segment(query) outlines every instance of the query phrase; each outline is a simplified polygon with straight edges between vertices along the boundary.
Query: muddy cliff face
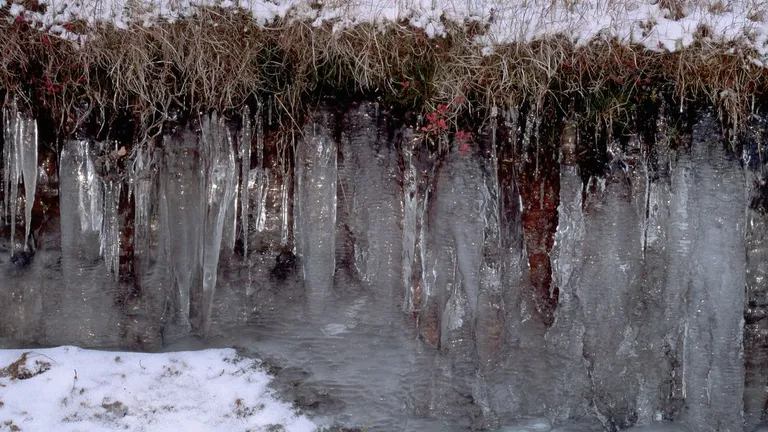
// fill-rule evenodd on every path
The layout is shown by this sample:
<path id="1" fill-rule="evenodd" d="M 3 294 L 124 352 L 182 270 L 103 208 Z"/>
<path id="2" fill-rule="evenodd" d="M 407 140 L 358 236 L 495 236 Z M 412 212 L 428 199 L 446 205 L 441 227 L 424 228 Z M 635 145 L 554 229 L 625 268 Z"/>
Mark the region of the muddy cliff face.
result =
<path id="1" fill-rule="evenodd" d="M 11 106 L 3 111 L 0 267 L 0 346 L 74 345 L 156 351 L 195 336 L 226 340 L 261 329 L 309 329 L 320 332 L 297 351 L 347 338 L 357 344 L 304 362 L 346 362 L 363 346 L 382 356 L 398 353 L 380 373 L 403 374 L 381 393 L 400 401 L 416 417 L 449 419 L 465 427 L 491 430 L 522 416 L 546 417 L 550 422 L 582 421 L 612 431 L 661 420 L 680 421 L 699 431 L 753 430 L 763 421 L 766 396 L 766 232 L 764 122 L 755 120 L 744 135 L 724 140 L 717 114 L 704 108 L 682 121 L 666 115 L 663 108 L 643 113 L 632 134 L 618 135 L 609 126 L 584 124 L 571 115 L 527 109 L 498 111 L 473 129 L 467 145 L 452 138 L 437 150 L 411 128 L 370 101 L 344 107 L 324 106 L 308 116 L 302 128 L 288 133 L 271 127 L 271 114 L 260 104 L 232 116 L 208 114 L 170 121 L 157 137 L 141 145 L 76 135 L 48 142 L 38 130 L 43 124 Z M 372 426 L 386 430 L 403 425 L 384 419 Z"/>

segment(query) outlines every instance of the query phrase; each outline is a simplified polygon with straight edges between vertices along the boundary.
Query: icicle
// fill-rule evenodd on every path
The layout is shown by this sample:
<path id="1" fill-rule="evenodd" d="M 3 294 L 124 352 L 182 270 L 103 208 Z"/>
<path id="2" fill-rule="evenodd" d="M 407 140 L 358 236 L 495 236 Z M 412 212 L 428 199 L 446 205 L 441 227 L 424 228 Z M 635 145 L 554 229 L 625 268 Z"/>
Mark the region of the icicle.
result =
<path id="1" fill-rule="evenodd" d="M 237 186 L 230 202 L 227 206 L 227 211 L 225 219 L 224 229 L 222 241 L 222 248 L 226 250 L 230 255 L 234 252 L 237 236 L 237 226 L 238 214 L 240 210 L 238 192 L 237 194 Z M 235 167 L 235 175 L 237 176 L 237 170 Z M 234 183 L 237 185 L 237 178 Z M 235 145 L 234 140 L 232 145 Z"/>
<path id="2" fill-rule="evenodd" d="M 328 127 L 332 115 L 325 111 L 318 111 L 312 121 L 304 126 L 303 137 L 296 149 L 296 164 L 294 214 L 294 223 L 295 245 L 302 264 L 302 272 L 305 281 L 312 281 L 308 285 L 309 308 L 311 313 L 321 312 L 331 289 L 336 266 L 335 255 L 335 235 L 337 204 L 337 146 Z"/>
<path id="3" fill-rule="evenodd" d="M 415 312 L 418 308 L 416 296 L 416 289 L 413 279 L 413 269 L 416 259 L 416 253 L 419 211 L 418 192 L 418 171 L 414 163 L 414 150 L 413 146 L 414 140 L 404 140 L 402 147 L 402 156 L 404 164 L 403 179 L 403 248 L 402 279 L 406 294 L 404 295 L 403 312 L 408 313 Z"/>
<path id="4" fill-rule="evenodd" d="M 116 279 L 119 275 L 119 201 L 122 185 L 120 181 L 109 179 L 104 179 L 97 173 L 90 149 L 91 144 L 88 140 L 68 141 L 61 155 L 61 164 L 68 169 L 62 171 L 63 175 L 71 176 L 72 186 L 77 190 L 67 192 L 77 195 L 71 197 L 77 210 L 76 220 L 80 225 L 78 233 L 97 233 L 99 238 L 100 255 L 103 259 L 106 268 Z"/>
<path id="5" fill-rule="evenodd" d="M 497 128 L 497 113 L 492 109 L 490 125 L 490 141 L 491 153 L 489 158 L 484 160 L 485 167 L 482 185 L 480 189 L 482 195 L 483 245 L 479 279 L 479 289 L 476 308 L 473 312 L 476 326 L 475 333 L 477 351 L 481 362 L 482 367 L 490 367 L 495 364 L 499 357 L 501 341 L 493 329 L 503 326 L 498 313 L 504 308 L 502 296 L 503 264 L 505 256 L 502 239 L 503 231 L 502 222 L 503 196 L 504 192 L 499 177 L 499 165 L 496 142 Z M 487 419 L 495 418 L 495 414 L 489 408 L 485 413 Z M 484 384 L 480 379 L 479 385 Z"/>
<path id="6" fill-rule="evenodd" d="M 148 242 L 150 227 L 150 214 L 152 194 L 152 177 L 153 161 L 148 149 L 140 146 L 136 151 L 136 155 L 131 167 L 131 190 L 135 196 L 134 205 L 135 212 L 134 227 L 134 250 L 136 256 L 143 257 L 148 247 Z"/>
<path id="7" fill-rule="evenodd" d="M 159 204 L 166 206 L 168 222 L 165 236 L 169 246 L 172 276 L 175 292 L 175 311 L 174 321 L 184 325 L 188 325 L 190 306 L 190 291 L 192 286 L 198 279 L 201 261 L 201 239 L 204 234 L 204 208 L 202 186 L 204 171 L 201 160 L 200 144 L 197 135 L 188 129 L 184 129 L 176 133 L 164 136 L 165 148 L 164 162 L 161 177 L 161 185 L 162 197 Z"/>
<path id="8" fill-rule="evenodd" d="M 223 120 L 214 113 L 209 117 L 205 117 L 202 121 L 202 134 L 201 139 L 204 161 L 204 175 L 205 187 L 204 191 L 207 207 L 202 241 L 203 245 L 202 261 L 203 279 L 202 332 L 207 333 L 210 327 L 210 319 L 217 280 L 217 274 L 222 238 L 226 216 L 232 205 L 232 197 L 236 194 L 237 176 L 233 142 L 231 134 Z"/>
<path id="9" fill-rule="evenodd" d="M 112 274 L 116 281 L 119 277 L 119 254 L 120 250 L 119 235 L 119 222 L 118 215 L 119 199 L 121 191 L 121 182 L 117 181 L 107 180 L 103 184 L 104 197 L 103 201 L 102 226 L 100 230 L 100 250 L 108 271 Z"/>
<path id="10" fill-rule="evenodd" d="M 283 175 L 283 182 L 281 186 L 281 219 L 282 223 L 281 232 L 281 246 L 287 246 L 289 239 L 289 214 L 288 210 L 289 202 L 289 186 L 291 182 L 291 175 L 286 168 Z"/>
<path id="11" fill-rule="evenodd" d="M 12 190 L 13 184 L 18 182 L 15 160 L 16 153 L 15 148 L 16 123 L 17 119 L 15 104 L 11 108 L 4 109 L 4 140 L 5 144 L 3 157 L 4 165 L 3 189 L 5 194 L 4 199 L 4 217 L 7 223 L 11 223 L 11 248 L 15 243 L 15 222 L 16 196 Z"/>
<path id="12" fill-rule="evenodd" d="M 240 148 L 241 170 L 240 174 L 241 178 L 241 232 L 243 247 L 243 258 L 247 260 L 249 249 L 249 184 L 252 136 L 252 123 L 249 109 L 247 106 L 243 109 L 242 116 L 243 125 L 240 140 Z M 259 124 L 260 124 L 261 108 L 256 113 Z"/>
<path id="13" fill-rule="evenodd" d="M 256 224 L 256 229 L 260 232 L 264 231 L 266 227 L 266 202 L 268 194 L 269 180 L 269 169 L 264 169 L 259 177 L 258 194 L 258 208 Z"/>
<path id="14" fill-rule="evenodd" d="M 10 143 L 12 155 L 11 164 L 10 205 L 11 241 L 11 251 L 15 251 L 16 239 L 16 231 L 18 204 L 18 185 L 21 180 L 20 157 L 19 142 L 23 127 L 20 114 L 16 111 L 13 132 L 13 137 Z"/>
<path id="15" fill-rule="evenodd" d="M 285 163 L 284 159 L 281 159 L 282 178 L 281 193 L 281 219 L 282 223 L 281 234 L 281 246 L 287 246 L 289 241 L 289 231 L 291 226 L 290 222 L 291 222 L 289 211 L 290 196 L 289 195 L 290 184 L 294 180 L 290 169 L 289 164 Z M 296 150 L 295 139 L 295 135 L 291 132 L 291 148 Z M 295 240 L 296 233 L 295 229 L 296 219 L 293 220 L 294 234 L 294 240 Z M 293 250 L 295 254 L 296 251 L 296 245 L 294 241 Z M 296 179 L 297 183 L 300 180 Z"/>
<path id="16" fill-rule="evenodd" d="M 263 126 L 260 114 L 257 118 L 257 165 L 257 195 L 258 199 L 256 212 L 257 216 L 257 224 L 256 228 L 260 232 L 265 229 L 266 211 L 266 200 L 268 181 L 268 174 L 265 170 L 264 155 L 264 147 Z"/>
<path id="17" fill-rule="evenodd" d="M 34 205 L 37 183 L 38 140 L 37 122 L 33 119 L 23 119 L 20 114 L 17 120 L 20 127 L 17 144 L 19 147 L 21 168 L 25 189 L 25 227 L 24 248 L 27 249 L 30 235 L 32 215 L 32 210 Z"/>
<path id="18" fill-rule="evenodd" d="M 3 203 L 2 214 L 0 214 L 4 222 L 7 222 L 8 217 L 10 196 L 9 190 L 10 178 L 10 167 L 11 149 L 13 122 L 14 117 L 11 114 L 11 110 L 6 107 L 3 110 L 3 136 L 5 144 L 3 148 L 3 181 L 2 185 L 3 195 Z"/>
<path id="19" fill-rule="evenodd" d="M 11 238 L 11 251 L 16 249 L 16 229 L 18 205 L 18 185 L 21 183 L 25 185 L 25 236 L 21 246 L 26 249 L 31 227 L 32 211 L 34 204 L 37 181 L 37 159 L 38 155 L 37 146 L 38 142 L 36 121 L 21 114 L 13 102 L 10 107 L 5 109 L 3 114 L 4 120 L 4 168 L 3 189 L 5 193 L 3 198 L 5 217 L 10 224 Z"/>
<path id="20" fill-rule="evenodd" d="M 104 212 L 103 213 L 104 206 L 103 185 L 97 171 L 89 150 L 87 141 L 83 141 L 82 152 L 82 156 L 85 161 L 86 182 L 81 183 L 81 187 L 85 188 L 82 192 L 81 199 L 85 199 L 85 211 L 80 214 L 84 217 L 89 230 L 93 231 L 100 232 L 103 226 Z"/>

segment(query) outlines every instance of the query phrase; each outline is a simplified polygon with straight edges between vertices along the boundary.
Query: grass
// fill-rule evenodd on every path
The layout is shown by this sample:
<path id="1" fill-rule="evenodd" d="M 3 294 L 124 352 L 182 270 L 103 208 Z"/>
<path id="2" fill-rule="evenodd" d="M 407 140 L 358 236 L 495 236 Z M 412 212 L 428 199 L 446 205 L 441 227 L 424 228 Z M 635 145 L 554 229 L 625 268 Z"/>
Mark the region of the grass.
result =
<path id="1" fill-rule="evenodd" d="M 279 20 L 262 27 L 244 14 L 217 8 L 202 9 L 192 18 L 146 27 L 136 22 L 121 30 L 106 24 L 67 23 L 68 30 L 89 35 L 81 46 L 35 29 L 23 21 L 13 20 L 7 7 L 0 10 L 0 79 L 0 88 L 47 112 L 65 133 L 75 130 L 84 119 L 95 114 L 105 123 L 119 111 L 133 118 L 146 139 L 162 123 L 171 106 L 190 112 L 202 109 L 237 110 L 255 96 L 273 97 L 284 128 L 297 129 L 307 106 L 326 95 L 361 95 L 378 98 L 390 106 L 422 114 L 435 111 L 438 105 L 450 106 L 450 122 L 458 130 L 461 115 L 486 116 L 491 107 L 518 105 L 527 101 L 538 107 L 545 98 L 559 100 L 580 99 L 591 118 L 622 119 L 636 101 L 668 93 L 678 102 L 704 98 L 719 107 L 733 125 L 742 126 L 756 96 L 761 96 L 768 86 L 767 69 L 752 63 L 757 55 L 748 44 L 715 44 L 704 30 L 690 47 L 674 52 L 658 52 L 601 37 L 583 46 L 575 46 L 567 37 L 556 35 L 532 42 L 497 46 L 492 55 L 484 55 L 474 39 L 488 30 L 477 22 L 458 24 L 443 20 L 447 35 L 433 38 L 405 22 L 388 25 L 362 24 L 335 30 L 329 21 L 318 27 L 301 20 Z M 682 0 L 660 0 L 676 20 L 682 17 L 687 6 Z M 758 2 L 749 10 L 760 20 L 766 5 Z M 726 10 L 726 5 L 710 1 L 712 10 Z M 580 1 L 568 0 L 566 7 L 579 8 Z"/>

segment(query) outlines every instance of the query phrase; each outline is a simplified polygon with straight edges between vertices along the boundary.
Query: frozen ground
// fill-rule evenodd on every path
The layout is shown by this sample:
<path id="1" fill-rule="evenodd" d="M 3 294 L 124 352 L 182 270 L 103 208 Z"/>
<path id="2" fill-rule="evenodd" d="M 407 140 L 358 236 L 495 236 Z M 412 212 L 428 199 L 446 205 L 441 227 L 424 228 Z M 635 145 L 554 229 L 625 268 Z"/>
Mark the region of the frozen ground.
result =
<path id="1" fill-rule="evenodd" d="M 154 354 L 84 350 L 74 347 L 59 347 L 51 349 L 25 350 L 0 350 L 0 430 L 41 431 L 105 431 L 120 430 L 143 431 L 229 431 L 300 432 L 316 430 L 315 425 L 305 417 L 296 414 L 288 404 L 277 401 L 267 387 L 270 377 L 258 367 L 254 360 L 238 357 L 233 349 L 214 349 L 201 351 Z"/>
<path id="2" fill-rule="evenodd" d="M 174 21 L 194 16 L 199 7 L 232 8 L 252 16 L 259 25 L 267 25 L 281 19 L 306 21 L 317 27 L 330 22 L 338 31 L 361 23 L 378 23 L 407 22 L 433 36 L 444 34 L 446 21 L 461 23 L 478 22 L 488 25 L 488 31 L 476 41 L 490 55 L 494 46 L 514 42 L 525 42 L 557 34 L 564 35 L 580 45 L 599 36 L 612 37 L 624 43 L 642 44 L 650 49 L 674 51 L 692 45 L 695 34 L 711 34 L 704 42 L 737 42 L 742 46 L 752 46 L 757 51 L 753 59 L 761 65 L 766 60 L 768 35 L 768 7 L 763 0 L 713 0 L 691 1 L 679 0 L 664 2 L 655 0 L 532 0 L 511 2 L 506 0 L 335 0 L 320 1 L 294 0 L 38 0 L 43 12 L 34 12 L 26 9 L 21 0 L 0 0 L 0 7 L 7 6 L 13 19 L 25 20 L 60 36 L 79 40 L 81 36 L 70 33 L 64 24 L 82 19 L 93 25 L 107 22 L 123 29 L 133 23 L 148 26 L 163 20 Z M 671 4 L 674 11 L 661 6 Z"/>

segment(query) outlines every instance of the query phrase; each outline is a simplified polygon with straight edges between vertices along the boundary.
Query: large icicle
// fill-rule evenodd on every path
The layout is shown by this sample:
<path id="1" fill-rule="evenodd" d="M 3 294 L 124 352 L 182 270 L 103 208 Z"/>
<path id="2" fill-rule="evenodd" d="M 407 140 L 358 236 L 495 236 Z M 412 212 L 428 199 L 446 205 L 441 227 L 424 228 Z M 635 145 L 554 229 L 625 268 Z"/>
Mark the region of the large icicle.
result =
<path id="1" fill-rule="evenodd" d="M 257 158 L 256 179 L 257 197 L 258 201 L 256 204 L 256 229 L 260 232 L 265 231 L 266 219 L 266 201 L 268 193 L 269 181 L 269 171 L 266 167 L 264 152 L 264 139 L 263 122 L 261 108 L 260 106 L 256 120 L 256 141 Z M 285 179 L 283 184 L 289 184 Z"/>
<path id="2" fill-rule="evenodd" d="M 104 213 L 102 180 L 94 168 L 91 150 L 96 143 L 84 139 L 64 141 L 59 164 L 59 175 L 61 250 L 62 287 L 51 293 L 58 303 L 57 307 L 68 322 L 77 322 L 74 341 L 86 341 L 96 346 L 117 343 L 112 340 L 99 339 L 112 337 L 117 320 L 114 308 L 112 275 L 105 271 L 104 256 L 99 248 L 102 243 Z M 53 323 L 61 323 L 54 318 L 46 332 L 55 340 L 71 341 L 71 329 Z"/>
<path id="3" fill-rule="evenodd" d="M 294 209 L 294 232 L 296 253 L 300 259 L 304 280 L 307 285 L 309 308 L 312 313 L 319 313 L 323 310 L 326 298 L 331 291 L 335 269 L 335 235 L 337 196 L 337 146 L 331 135 L 332 116 L 330 112 L 320 110 L 314 114 L 314 118 L 304 128 L 303 137 L 299 142 L 296 151 L 296 167 Z"/>
<path id="4" fill-rule="evenodd" d="M 690 426 L 697 431 L 714 431 L 741 430 L 744 386 L 744 370 L 742 338 L 746 259 L 744 173 L 737 160 L 728 156 L 717 139 L 716 124 L 713 112 L 702 112 L 693 130 L 693 143 L 689 154 L 680 154 L 680 169 L 687 191 L 686 213 L 688 243 L 684 245 L 688 260 L 678 263 L 689 270 L 684 279 L 673 280 L 687 296 L 684 328 L 683 379 Z"/>
<path id="5" fill-rule="evenodd" d="M 4 143 L 2 159 L 3 159 L 3 177 L 2 181 L 3 197 L 3 203 L 2 212 L 0 215 L 4 223 L 10 223 L 8 219 L 10 210 L 10 189 L 13 152 L 13 129 L 15 125 L 15 114 L 6 106 L 3 110 L 3 133 Z"/>
<path id="6" fill-rule="evenodd" d="M 165 320 L 167 310 L 169 295 L 175 287 L 170 278 L 171 265 L 168 256 L 168 238 L 166 230 L 168 229 L 167 204 L 160 196 L 158 169 L 162 161 L 163 149 L 152 144 L 135 146 L 132 166 L 129 172 L 133 194 L 135 211 L 133 245 L 134 249 L 133 262 L 134 285 L 139 292 L 137 296 L 131 298 L 125 309 L 128 320 L 125 326 L 126 340 L 141 340 L 143 348 L 152 350 L 162 347 L 164 335 L 167 343 L 170 335 Z"/>
<path id="7" fill-rule="evenodd" d="M 203 170 L 197 135 L 188 129 L 182 129 L 178 133 L 164 136 L 165 157 L 161 180 L 162 188 L 162 199 L 167 207 L 168 223 L 167 236 L 170 248 L 171 271 L 175 294 L 176 311 L 174 319 L 179 324 L 189 326 L 190 302 L 190 295 L 193 285 L 200 282 L 199 275 L 201 258 L 204 203 L 201 178 Z"/>
<path id="8" fill-rule="evenodd" d="M 412 129 L 406 129 L 402 131 L 401 144 L 401 155 L 403 162 L 403 210 L 402 279 L 404 290 L 403 311 L 408 314 L 417 314 L 422 306 L 422 301 L 428 289 L 425 262 L 427 250 L 426 244 L 427 232 L 427 211 L 432 185 L 433 176 L 432 172 L 434 160 L 429 160 L 429 152 L 420 150 L 419 146 L 421 142 Z"/>
<path id="9" fill-rule="evenodd" d="M 403 187 L 403 235 L 402 282 L 405 289 L 403 308 L 404 313 L 412 313 L 416 311 L 416 288 L 413 283 L 413 268 L 415 264 L 418 209 L 418 199 L 417 195 L 418 189 L 417 178 L 418 172 L 413 162 L 414 155 L 413 140 L 402 141 L 401 149 L 404 168 L 402 181 Z"/>
<path id="10" fill-rule="evenodd" d="M 584 336 L 584 358 L 588 361 L 591 390 L 590 399 L 597 418 L 605 424 L 613 424 L 620 428 L 632 426 L 636 419 L 637 374 L 641 371 L 635 369 L 637 328 L 631 320 L 638 312 L 630 313 L 641 300 L 644 285 L 640 283 L 643 273 L 642 225 L 645 214 L 634 205 L 635 193 L 644 201 L 645 191 L 643 184 L 636 180 L 632 166 L 639 167 L 629 162 L 616 141 L 608 141 L 609 151 L 613 156 L 605 177 L 593 180 L 600 186 L 592 189 L 584 212 L 585 236 L 579 246 L 582 262 L 575 270 L 580 279 L 571 281 L 570 289 L 575 289 L 583 312 Z M 595 134 L 609 133 L 598 126 Z M 595 144 L 585 142 L 585 147 Z"/>
<path id="11" fill-rule="evenodd" d="M 101 233 L 103 225 L 103 207 L 104 209 L 102 184 L 91 156 L 91 142 L 86 139 L 76 141 L 71 144 L 74 148 L 70 150 L 78 163 L 77 168 L 78 204 L 78 212 L 81 228 L 83 232 L 89 231 Z"/>
<path id="12" fill-rule="evenodd" d="M 20 183 L 24 184 L 25 194 L 24 206 L 25 214 L 25 236 L 22 242 L 22 248 L 27 249 L 31 227 L 32 211 L 34 204 L 37 181 L 38 135 L 36 120 L 27 117 L 18 111 L 14 102 L 10 107 L 5 108 L 3 113 L 4 123 L 4 183 L 3 188 L 5 192 L 4 201 L 5 216 L 11 225 L 11 249 L 14 250 L 16 246 L 16 223 L 18 207 L 18 187 Z"/>
<path id="13" fill-rule="evenodd" d="M 5 142 L 3 159 L 4 161 L 4 170 L 3 188 L 5 192 L 4 201 L 5 214 L 3 215 L 6 220 L 11 226 L 11 245 L 12 251 L 15 247 L 16 241 L 15 237 L 16 219 L 16 214 L 18 206 L 18 184 L 21 177 L 21 173 L 19 169 L 18 155 L 16 142 L 17 140 L 17 128 L 18 114 L 14 106 L 4 109 L 4 142 Z"/>
<path id="14" fill-rule="evenodd" d="M 344 127 L 341 138 L 343 160 L 339 164 L 339 201 L 337 231 L 337 260 L 346 260 L 354 266 L 357 276 L 368 286 L 376 290 L 377 297 L 388 305 L 393 304 L 395 292 L 399 292 L 400 271 L 397 267 L 401 258 L 402 241 L 394 242 L 402 236 L 398 221 L 403 220 L 396 176 L 397 168 L 397 155 L 391 145 L 384 127 L 378 116 L 378 104 L 367 102 L 351 108 L 344 116 Z M 344 257 L 339 252 L 345 249 L 348 255 Z"/>
<path id="15" fill-rule="evenodd" d="M 218 267 L 224 228 L 229 213 L 234 211 L 233 197 L 237 191 L 237 174 L 233 139 L 230 131 L 226 125 L 223 118 L 219 118 L 215 112 L 210 117 L 206 116 L 202 120 L 201 146 L 204 160 L 204 195 L 207 210 L 204 222 L 203 239 L 202 267 L 203 277 L 203 297 L 201 321 L 201 330 L 206 334 L 210 329 L 213 300 L 216 288 Z"/>
<path id="16" fill-rule="evenodd" d="M 745 430 L 751 431 L 757 429 L 763 418 L 763 414 L 768 398 L 764 387 L 768 380 L 768 318 L 768 262 L 768 186 L 765 175 L 766 165 L 766 154 L 762 146 L 768 124 L 768 117 L 754 115 L 743 144 L 746 151 L 745 163 L 750 169 L 746 170 L 747 178 L 746 186 L 751 200 L 747 213 L 747 233 L 746 237 L 747 253 L 745 317 L 744 337 L 745 365 L 745 385 L 744 410 Z"/>
<path id="17" fill-rule="evenodd" d="M 134 253 L 136 257 L 143 257 L 148 247 L 148 242 L 150 227 L 150 212 L 152 207 L 153 189 L 153 177 L 154 163 L 151 151 L 144 147 L 140 147 L 136 150 L 135 155 L 131 168 L 131 185 L 134 202 L 135 215 L 134 220 Z"/>
<path id="18" fill-rule="evenodd" d="M 120 233 L 119 220 L 119 204 L 122 185 L 120 181 L 109 179 L 105 179 L 102 186 L 104 195 L 103 202 L 103 209 L 102 226 L 100 232 L 100 250 L 105 262 L 108 271 L 114 276 L 116 281 L 119 277 L 119 268 L 120 248 L 119 237 Z"/>
<path id="19" fill-rule="evenodd" d="M 103 178 L 98 172 L 92 156 L 91 145 L 101 146 L 99 143 L 93 143 L 86 139 L 68 141 L 65 149 L 62 153 L 62 159 L 66 154 L 68 162 L 72 169 L 71 173 L 75 176 L 76 198 L 77 212 L 81 233 L 98 233 L 99 243 L 99 252 L 109 273 L 117 279 L 119 275 L 119 254 L 120 250 L 119 239 L 120 228 L 118 211 L 122 182 L 117 179 L 109 177 Z"/>
<path id="20" fill-rule="evenodd" d="M 18 146 L 17 151 L 20 155 L 20 163 L 23 175 L 25 194 L 25 226 L 24 249 L 28 247 L 31 226 L 32 212 L 36 195 L 37 179 L 38 145 L 38 135 L 37 124 L 35 119 L 25 118 L 20 114 L 18 114 L 17 121 L 18 128 L 16 145 Z"/>
<path id="21" fill-rule="evenodd" d="M 501 214 L 503 206 L 503 193 L 510 191 L 503 191 L 499 179 L 499 163 L 496 144 L 496 126 L 494 117 L 492 121 L 488 146 L 490 155 L 483 159 L 483 185 L 481 189 L 483 196 L 481 215 L 484 227 L 483 246 L 483 256 L 479 272 L 479 283 L 478 304 L 476 314 L 476 342 L 482 368 L 491 368 L 499 358 L 502 340 L 504 309 L 502 295 L 502 267 L 506 257 L 502 244 L 502 237 Z M 511 277 L 509 282 L 515 282 Z M 469 154 L 465 157 L 474 157 Z M 512 286 L 513 290 L 519 288 Z"/>
<path id="22" fill-rule="evenodd" d="M 562 421 L 583 415 L 584 397 L 588 383 L 586 362 L 583 357 L 585 328 L 583 316 L 576 288 L 579 278 L 578 270 L 581 266 L 583 257 L 580 248 L 585 236 L 585 220 L 582 211 L 582 200 L 583 184 L 576 158 L 577 135 L 575 125 L 569 124 L 565 128 L 561 142 L 560 167 L 560 202 L 558 208 L 558 223 L 552 250 L 552 272 L 553 284 L 559 287 L 560 291 L 554 322 L 545 337 L 550 351 L 556 353 L 562 362 L 551 367 L 552 388 L 559 389 L 550 396 L 552 402 L 547 416 L 554 421 Z"/>

